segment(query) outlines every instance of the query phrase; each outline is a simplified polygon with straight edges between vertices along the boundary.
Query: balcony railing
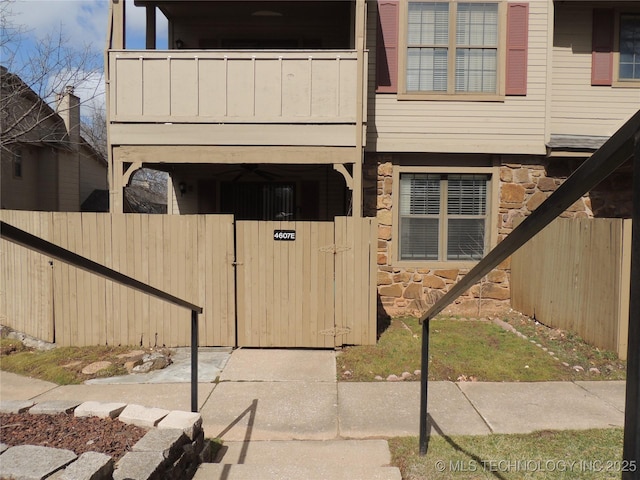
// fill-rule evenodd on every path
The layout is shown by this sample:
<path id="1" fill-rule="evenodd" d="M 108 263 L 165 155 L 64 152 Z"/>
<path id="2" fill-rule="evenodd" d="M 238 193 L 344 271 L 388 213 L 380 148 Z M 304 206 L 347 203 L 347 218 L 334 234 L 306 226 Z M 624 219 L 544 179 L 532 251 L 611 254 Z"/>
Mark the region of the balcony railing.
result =
<path id="1" fill-rule="evenodd" d="M 301 51 L 213 51 L 209 50 L 161 51 L 112 51 L 109 55 L 110 122 L 137 122 L 212 123 L 355 124 L 357 118 L 358 64 L 356 51 L 317 50 Z"/>

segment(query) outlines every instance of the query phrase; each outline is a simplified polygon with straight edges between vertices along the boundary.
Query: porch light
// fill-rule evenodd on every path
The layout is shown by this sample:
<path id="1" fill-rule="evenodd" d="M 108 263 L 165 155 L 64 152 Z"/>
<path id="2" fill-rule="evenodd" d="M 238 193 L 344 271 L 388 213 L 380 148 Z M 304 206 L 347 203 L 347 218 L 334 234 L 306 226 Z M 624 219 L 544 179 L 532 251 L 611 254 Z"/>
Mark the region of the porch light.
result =
<path id="1" fill-rule="evenodd" d="M 180 39 L 179 38 L 175 40 L 175 45 L 177 49 L 182 49 L 184 46 L 184 42 Z"/>
<path id="2" fill-rule="evenodd" d="M 185 196 L 184 195 L 187 191 L 187 184 L 184 182 L 180 182 L 179 185 L 178 185 L 181 196 Z"/>

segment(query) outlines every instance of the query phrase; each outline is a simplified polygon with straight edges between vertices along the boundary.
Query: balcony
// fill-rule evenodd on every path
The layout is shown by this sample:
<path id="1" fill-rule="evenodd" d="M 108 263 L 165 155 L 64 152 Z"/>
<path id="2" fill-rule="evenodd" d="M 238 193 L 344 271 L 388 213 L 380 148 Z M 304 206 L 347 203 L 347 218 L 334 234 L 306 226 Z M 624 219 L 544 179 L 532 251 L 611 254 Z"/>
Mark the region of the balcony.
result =
<path id="1" fill-rule="evenodd" d="M 232 132 L 245 136 L 242 144 L 264 144 L 265 140 L 254 137 L 247 139 L 245 134 L 266 132 L 276 144 L 355 146 L 358 119 L 366 118 L 365 111 L 358 113 L 358 108 L 364 109 L 367 101 L 358 101 L 358 94 L 364 95 L 364 88 L 358 88 L 358 82 L 366 86 L 366 79 L 358 75 L 357 51 L 350 50 L 242 51 L 200 50 L 149 51 L 110 50 L 109 57 L 110 124 L 115 137 L 136 128 L 135 124 L 183 124 L 182 131 L 189 126 L 190 131 L 201 129 L 206 124 L 208 133 L 225 132 L 215 143 L 238 144 Z M 290 138 L 301 133 L 303 138 Z"/>

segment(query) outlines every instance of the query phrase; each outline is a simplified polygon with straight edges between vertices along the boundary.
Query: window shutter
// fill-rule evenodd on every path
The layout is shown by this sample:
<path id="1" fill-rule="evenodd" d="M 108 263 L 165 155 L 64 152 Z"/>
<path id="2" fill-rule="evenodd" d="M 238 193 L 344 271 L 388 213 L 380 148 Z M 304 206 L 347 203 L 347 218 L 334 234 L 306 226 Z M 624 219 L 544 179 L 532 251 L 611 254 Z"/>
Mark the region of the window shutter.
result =
<path id="1" fill-rule="evenodd" d="M 382 93 L 397 93 L 398 57 L 398 1 L 378 0 L 378 21 L 376 55 L 376 91 Z"/>
<path id="2" fill-rule="evenodd" d="M 507 41 L 506 66 L 505 95 L 527 95 L 527 69 L 528 47 L 528 21 L 529 3 L 509 3 L 507 15 Z"/>
<path id="3" fill-rule="evenodd" d="M 611 86 L 613 75 L 613 37 L 614 13 L 613 9 L 593 9 L 592 44 L 592 60 L 591 85 Z"/>

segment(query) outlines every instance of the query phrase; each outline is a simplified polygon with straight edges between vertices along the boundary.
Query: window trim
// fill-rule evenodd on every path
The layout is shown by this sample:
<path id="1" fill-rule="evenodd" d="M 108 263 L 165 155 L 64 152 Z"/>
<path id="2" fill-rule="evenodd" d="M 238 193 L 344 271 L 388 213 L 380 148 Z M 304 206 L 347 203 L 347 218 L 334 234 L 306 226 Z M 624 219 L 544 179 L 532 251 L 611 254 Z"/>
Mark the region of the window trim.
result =
<path id="1" fill-rule="evenodd" d="M 450 167 L 442 166 L 406 166 L 394 165 L 392 177 L 393 184 L 392 203 L 393 207 L 392 216 L 392 237 L 389 264 L 399 268 L 424 267 L 437 269 L 470 268 L 477 264 L 479 260 L 400 260 L 400 175 L 405 173 L 414 174 L 449 174 L 453 175 L 466 174 L 488 175 L 487 208 L 486 216 L 487 220 L 486 238 L 487 252 L 497 244 L 498 230 L 497 213 L 499 209 L 499 188 L 500 168 L 498 162 L 494 162 L 493 166 Z"/>
<path id="2" fill-rule="evenodd" d="M 640 88 L 640 79 L 634 80 L 624 80 L 619 78 L 620 62 L 620 22 L 622 14 L 631 14 L 640 15 L 640 8 L 630 8 L 620 9 L 614 9 L 614 20 L 613 59 L 613 72 L 611 86 L 621 88 Z"/>
<path id="3" fill-rule="evenodd" d="M 407 65 L 408 37 L 408 3 L 413 2 L 418 2 L 422 0 L 408 0 L 400 2 L 399 11 L 398 34 L 398 69 L 397 80 L 399 100 L 435 100 L 478 101 L 504 101 L 506 96 L 505 92 L 507 35 L 507 2 L 503 1 L 481 0 L 466 0 L 461 3 L 496 3 L 498 7 L 498 31 L 497 56 L 496 93 L 462 92 L 455 92 L 455 68 L 448 73 L 448 89 L 454 88 L 451 93 L 415 92 L 407 92 L 407 75 L 406 71 Z M 452 46 L 452 39 L 456 32 L 455 23 L 455 15 L 449 15 L 449 28 L 450 36 L 448 50 L 449 65 L 455 65 L 455 45 Z M 450 13 L 460 1 L 456 0 L 439 0 L 450 4 Z M 425 0 L 431 3 L 438 3 L 432 0 Z"/>

